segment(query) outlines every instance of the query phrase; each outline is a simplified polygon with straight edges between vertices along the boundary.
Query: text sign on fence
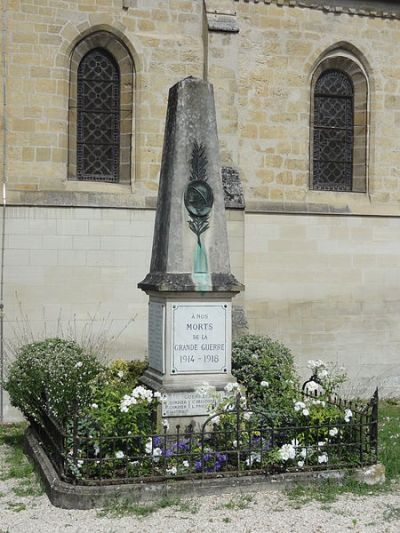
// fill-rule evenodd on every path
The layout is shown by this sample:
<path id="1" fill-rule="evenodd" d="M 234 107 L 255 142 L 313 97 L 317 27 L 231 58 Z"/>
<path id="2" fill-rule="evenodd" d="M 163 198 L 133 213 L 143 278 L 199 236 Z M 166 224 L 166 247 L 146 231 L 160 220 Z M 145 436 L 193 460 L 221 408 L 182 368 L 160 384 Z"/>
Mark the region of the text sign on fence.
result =
<path id="1" fill-rule="evenodd" d="M 172 309 L 172 325 L 171 370 L 173 374 L 194 373 L 227 373 L 227 355 L 231 340 L 231 333 L 228 329 L 228 313 L 230 313 L 230 303 L 191 303 L 173 304 Z"/>

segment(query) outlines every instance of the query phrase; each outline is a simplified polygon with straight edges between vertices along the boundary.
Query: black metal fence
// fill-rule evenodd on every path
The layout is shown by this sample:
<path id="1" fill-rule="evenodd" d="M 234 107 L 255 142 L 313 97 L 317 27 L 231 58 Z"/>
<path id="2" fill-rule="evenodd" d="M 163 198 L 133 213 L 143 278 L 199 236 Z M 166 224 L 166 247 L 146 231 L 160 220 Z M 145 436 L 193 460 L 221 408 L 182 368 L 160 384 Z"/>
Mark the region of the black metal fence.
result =
<path id="1" fill-rule="evenodd" d="M 370 401 L 364 404 L 332 398 L 327 403 L 332 415 L 327 423 L 296 425 L 290 423 L 276 427 L 264 424 L 261 416 L 243 406 L 242 398 L 238 395 L 235 403 L 226 410 L 214 414 L 207 419 L 199 431 L 178 426 L 172 431 L 165 426 L 161 432 L 149 435 L 130 434 L 119 436 L 103 435 L 101 429 L 85 431 L 80 423 L 79 414 L 74 415 L 68 430 L 63 429 L 51 415 L 43 413 L 42 425 L 32 422 L 42 444 L 60 477 L 66 482 L 85 485 L 161 481 L 170 478 L 180 479 L 246 475 L 311 470 L 346 468 L 373 464 L 377 461 L 378 445 L 378 389 Z M 310 395 L 303 390 L 303 400 L 310 402 L 318 401 L 318 394 Z"/>

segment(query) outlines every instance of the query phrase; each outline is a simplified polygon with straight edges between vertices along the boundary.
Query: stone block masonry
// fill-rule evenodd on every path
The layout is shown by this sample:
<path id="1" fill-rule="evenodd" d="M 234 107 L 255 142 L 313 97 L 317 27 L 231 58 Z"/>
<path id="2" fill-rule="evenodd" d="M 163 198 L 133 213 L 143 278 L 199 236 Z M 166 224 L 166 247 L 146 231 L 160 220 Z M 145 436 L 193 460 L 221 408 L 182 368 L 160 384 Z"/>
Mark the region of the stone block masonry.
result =
<path id="1" fill-rule="evenodd" d="M 110 358 L 143 359 L 147 354 L 147 297 L 136 287 L 137 281 L 143 278 L 147 272 L 150 260 L 154 221 L 154 210 L 143 210 L 84 208 L 8 207 L 6 213 L 7 238 L 5 244 L 5 336 L 8 344 L 22 343 L 24 328 L 36 338 L 77 330 L 78 337 L 89 332 L 95 337 L 105 332 L 110 337 L 124 331 L 110 346 Z M 232 263 L 234 271 L 243 276 L 242 254 Z M 20 417 L 7 403 L 5 415 L 8 421 Z M 6 351 L 7 364 L 13 359 L 11 352 Z M 238 239 L 235 231 L 231 232 L 233 243 Z"/>
<path id="2" fill-rule="evenodd" d="M 1 50 L 6 60 L 0 63 L 0 167 L 7 194 L 5 257 L 5 304 L 7 336 L 15 326 L 20 302 L 34 330 L 56 327 L 60 311 L 67 321 L 76 314 L 82 324 L 91 315 L 112 317 L 118 327 L 134 316 L 135 320 L 114 345 L 112 356 L 141 357 L 145 354 L 147 299 L 135 287 L 148 270 L 159 178 L 168 89 L 185 76 L 202 77 L 214 85 L 221 164 L 240 174 L 247 209 L 227 209 L 228 233 L 233 274 L 248 287 L 234 302 L 246 308 L 251 330 L 284 340 L 292 349 L 302 367 L 308 357 L 333 359 L 349 367 L 354 379 L 385 381 L 390 372 L 394 389 L 400 341 L 397 334 L 400 296 L 397 291 L 400 251 L 397 246 L 400 215 L 399 98 L 400 69 L 393 58 L 400 40 L 400 9 L 396 2 L 331 0 L 137 0 L 98 2 L 19 0 L 1 11 Z M 135 66 L 133 114 L 124 120 L 132 127 L 130 179 L 123 183 L 79 182 L 68 178 L 69 116 L 72 51 L 83 38 L 100 31 L 112 33 L 130 53 Z M 367 136 L 365 192 L 314 191 L 310 186 L 310 151 L 311 87 L 314 70 L 327 53 L 357 61 L 367 80 Z"/>

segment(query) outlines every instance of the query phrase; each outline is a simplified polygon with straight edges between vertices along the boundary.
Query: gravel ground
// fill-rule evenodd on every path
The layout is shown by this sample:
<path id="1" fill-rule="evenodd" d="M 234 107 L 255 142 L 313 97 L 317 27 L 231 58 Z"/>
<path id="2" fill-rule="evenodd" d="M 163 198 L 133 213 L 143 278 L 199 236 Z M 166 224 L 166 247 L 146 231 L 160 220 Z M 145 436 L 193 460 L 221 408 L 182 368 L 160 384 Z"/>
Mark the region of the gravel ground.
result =
<path id="1" fill-rule="evenodd" d="M 32 496 L 19 496 L 14 493 L 20 493 L 21 481 L 13 479 L 0 481 L 0 533 L 40 533 L 67 532 L 114 533 L 145 532 L 154 533 L 235 532 L 302 533 L 331 533 L 351 531 L 358 532 L 400 533 L 400 486 L 393 487 L 391 492 L 360 497 L 349 495 L 339 496 L 334 503 L 323 503 L 316 501 L 301 504 L 295 500 L 290 500 L 282 491 L 266 491 L 257 493 L 199 497 L 195 500 L 181 501 L 176 504 L 160 509 L 145 517 L 138 517 L 133 514 L 115 518 L 95 510 L 85 511 L 75 511 L 60 509 L 52 506 L 46 495 Z M 0 446 L 0 465 L 5 463 L 6 446 Z M 33 479 L 33 487 L 38 486 Z"/>

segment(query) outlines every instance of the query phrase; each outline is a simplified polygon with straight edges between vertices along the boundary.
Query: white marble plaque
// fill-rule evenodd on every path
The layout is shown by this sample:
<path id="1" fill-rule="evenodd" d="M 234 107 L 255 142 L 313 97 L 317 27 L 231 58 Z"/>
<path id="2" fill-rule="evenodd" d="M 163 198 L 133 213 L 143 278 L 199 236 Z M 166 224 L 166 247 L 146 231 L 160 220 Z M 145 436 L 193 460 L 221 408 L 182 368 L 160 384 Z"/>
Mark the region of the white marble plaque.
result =
<path id="1" fill-rule="evenodd" d="M 173 304 L 172 308 L 171 363 L 171 374 L 207 373 L 227 373 L 227 359 L 230 341 L 230 311 L 230 303 L 196 303 Z"/>
<path id="2" fill-rule="evenodd" d="M 216 403 L 215 392 L 213 395 L 203 394 L 194 391 L 192 392 L 184 392 L 170 393 L 164 396 L 162 404 L 162 417 L 168 417 L 193 416 L 203 415 L 207 415 Z"/>
<path id="3" fill-rule="evenodd" d="M 165 372 L 164 356 L 165 334 L 165 305 L 161 303 L 150 301 L 149 304 L 148 338 L 149 356 L 149 367 L 157 370 L 161 373 Z"/>

